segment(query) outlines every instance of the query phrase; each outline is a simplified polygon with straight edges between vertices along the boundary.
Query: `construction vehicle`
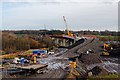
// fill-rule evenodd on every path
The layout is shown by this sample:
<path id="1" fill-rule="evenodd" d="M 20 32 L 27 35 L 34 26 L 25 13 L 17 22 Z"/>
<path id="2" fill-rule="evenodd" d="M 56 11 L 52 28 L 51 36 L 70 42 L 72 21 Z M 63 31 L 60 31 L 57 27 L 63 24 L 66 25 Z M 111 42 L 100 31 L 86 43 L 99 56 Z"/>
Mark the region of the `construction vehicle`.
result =
<path id="1" fill-rule="evenodd" d="M 69 58 L 70 61 L 69 66 L 70 71 L 67 77 L 68 78 L 72 78 L 76 79 L 76 78 L 80 77 L 80 73 L 76 70 L 77 66 L 76 58 L 78 57 L 72 57 L 74 58 Z"/>
<path id="2" fill-rule="evenodd" d="M 63 16 L 63 17 L 65 24 L 68 36 L 73 37 L 74 35 L 69 31 L 67 23 L 65 16 Z"/>
<path id="3" fill-rule="evenodd" d="M 104 50 L 102 54 L 104 56 L 109 56 L 110 46 L 110 44 L 106 43 L 104 45 Z"/>
<path id="4" fill-rule="evenodd" d="M 119 56 L 120 46 L 120 44 L 116 43 L 105 43 L 104 46 L 104 50 L 102 54 L 104 56 Z"/>
<path id="5" fill-rule="evenodd" d="M 110 44 L 109 43 L 105 43 L 104 46 L 104 51 L 109 51 L 110 49 Z"/>
<path id="6" fill-rule="evenodd" d="M 106 51 L 105 51 L 101 54 L 104 56 L 109 56 L 109 53 Z"/>
<path id="7" fill-rule="evenodd" d="M 65 16 L 63 16 L 63 17 L 65 24 L 67 32 L 68 37 L 71 37 L 75 39 L 76 41 L 82 38 L 83 37 L 78 37 L 78 33 L 77 35 L 72 33 L 69 31 L 67 22 Z"/>

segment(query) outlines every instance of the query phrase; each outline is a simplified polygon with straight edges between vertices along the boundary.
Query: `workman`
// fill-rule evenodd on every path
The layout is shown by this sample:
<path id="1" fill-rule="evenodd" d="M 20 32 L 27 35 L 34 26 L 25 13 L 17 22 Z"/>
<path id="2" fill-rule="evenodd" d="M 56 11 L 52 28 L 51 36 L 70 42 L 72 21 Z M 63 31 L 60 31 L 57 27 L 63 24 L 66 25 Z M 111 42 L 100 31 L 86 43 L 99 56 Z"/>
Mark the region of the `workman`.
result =
<path id="1" fill-rule="evenodd" d="M 33 60 L 34 58 L 34 64 L 36 64 L 37 60 L 36 56 L 34 56 Z"/>
<path id="2" fill-rule="evenodd" d="M 21 57 L 20 62 L 23 66 L 24 63 L 24 59 L 25 58 Z"/>

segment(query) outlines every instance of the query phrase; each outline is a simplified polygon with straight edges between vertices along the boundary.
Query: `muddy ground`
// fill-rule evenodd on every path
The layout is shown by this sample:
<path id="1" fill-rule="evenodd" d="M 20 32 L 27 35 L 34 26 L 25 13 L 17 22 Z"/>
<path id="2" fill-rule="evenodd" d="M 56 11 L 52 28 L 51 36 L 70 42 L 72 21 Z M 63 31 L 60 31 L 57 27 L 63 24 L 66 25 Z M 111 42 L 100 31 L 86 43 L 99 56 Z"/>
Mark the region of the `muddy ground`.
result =
<path id="1" fill-rule="evenodd" d="M 64 48 L 59 49 L 59 52 L 54 53 L 56 54 L 50 55 L 46 58 L 40 58 L 39 57 L 38 62 L 42 64 L 47 64 L 48 66 L 46 71 L 42 74 L 33 75 L 25 77 L 26 76 L 17 76 L 15 77 L 28 78 L 66 78 L 69 73 L 69 69 L 67 67 L 69 66 L 69 62 L 70 62 L 69 58 L 79 56 L 76 60 L 77 60 L 76 63 L 77 61 L 77 66 L 76 70 L 78 71 L 82 78 L 84 77 L 86 78 L 88 76 L 87 73 L 96 66 L 98 66 L 101 70 L 99 74 L 97 75 L 102 75 L 110 73 L 120 73 L 120 71 L 118 69 L 118 65 L 119 65 L 117 61 L 117 58 L 108 58 L 100 57 L 100 53 L 101 55 L 103 48 L 102 50 L 101 45 L 103 45 L 103 43 L 102 43 L 97 39 L 88 39 L 86 40 L 82 43 L 77 46 L 74 47 L 70 49 Z M 88 50 L 92 51 L 88 53 L 87 52 Z"/>

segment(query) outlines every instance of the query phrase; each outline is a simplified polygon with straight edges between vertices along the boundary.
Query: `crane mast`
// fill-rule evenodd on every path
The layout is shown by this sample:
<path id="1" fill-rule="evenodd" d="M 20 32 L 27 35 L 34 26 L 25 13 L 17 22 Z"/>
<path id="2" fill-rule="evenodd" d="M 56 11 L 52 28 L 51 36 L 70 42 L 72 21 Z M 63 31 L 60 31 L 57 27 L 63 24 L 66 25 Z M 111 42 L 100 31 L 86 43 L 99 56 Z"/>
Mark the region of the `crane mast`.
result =
<path id="1" fill-rule="evenodd" d="M 68 26 L 64 15 L 63 17 L 65 24 L 68 36 L 73 36 L 73 34 L 71 34 L 68 28 Z"/>

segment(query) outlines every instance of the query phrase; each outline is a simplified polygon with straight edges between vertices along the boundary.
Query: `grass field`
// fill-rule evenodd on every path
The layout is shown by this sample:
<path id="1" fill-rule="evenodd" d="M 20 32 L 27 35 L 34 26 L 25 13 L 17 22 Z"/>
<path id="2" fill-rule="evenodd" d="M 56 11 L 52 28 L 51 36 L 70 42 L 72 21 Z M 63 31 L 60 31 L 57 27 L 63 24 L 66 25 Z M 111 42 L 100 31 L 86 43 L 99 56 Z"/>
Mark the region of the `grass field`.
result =
<path id="1" fill-rule="evenodd" d="M 100 40 L 105 41 L 120 41 L 120 36 L 101 36 L 99 35 L 97 36 Z"/>
<path id="2" fill-rule="evenodd" d="M 120 74 L 108 74 L 110 75 L 106 75 L 94 76 L 89 77 L 89 79 L 87 80 L 102 80 L 106 79 L 111 80 L 118 79 L 116 80 L 120 79 Z"/>

